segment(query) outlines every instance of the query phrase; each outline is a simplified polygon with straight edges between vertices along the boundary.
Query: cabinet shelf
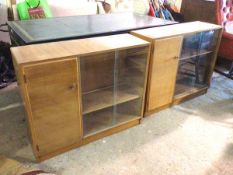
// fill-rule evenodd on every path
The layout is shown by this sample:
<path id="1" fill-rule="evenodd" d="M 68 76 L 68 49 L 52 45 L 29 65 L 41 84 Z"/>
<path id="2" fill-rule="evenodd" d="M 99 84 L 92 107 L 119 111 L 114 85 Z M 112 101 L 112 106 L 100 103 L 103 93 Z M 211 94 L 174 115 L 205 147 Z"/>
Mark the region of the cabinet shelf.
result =
<path id="1" fill-rule="evenodd" d="M 197 52 L 196 49 L 184 49 L 187 50 L 183 53 L 181 55 L 180 61 L 192 58 L 199 56 L 201 56 L 209 54 L 213 52 L 214 51 L 204 50 L 203 50 L 197 53 Z M 194 53 L 195 51 L 196 53 Z"/>
<path id="2" fill-rule="evenodd" d="M 131 115 L 125 112 L 119 112 L 113 113 L 113 108 L 109 108 L 100 111 L 88 114 L 86 114 L 83 118 L 84 125 L 83 128 L 84 132 L 84 136 L 87 137 L 91 135 L 93 135 L 102 131 L 104 131 L 117 126 L 133 120 L 137 120 L 141 118 L 140 116 L 135 115 Z"/>
<path id="3" fill-rule="evenodd" d="M 114 105 L 120 104 L 123 103 L 140 98 L 140 95 L 138 95 L 138 88 L 132 87 L 126 84 L 122 84 L 115 87 L 109 87 L 93 91 L 82 95 L 83 101 L 83 114 L 87 114 L 95 111 L 110 107 Z"/>
<path id="4" fill-rule="evenodd" d="M 208 89 L 208 86 L 206 85 L 202 85 L 193 87 L 187 86 L 182 88 L 186 90 L 185 91 L 181 91 L 181 88 L 179 89 L 180 91 L 176 90 L 174 96 L 174 102 L 177 100 L 182 99 L 186 97 L 201 91 L 205 89 Z M 178 86 L 180 85 L 175 85 Z"/>
<path id="5" fill-rule="evenodd" d="M 184 93 L 191 92 L 195 90 L 201 89 L 202 88 L 207 87 L 207 85 L 201 84 L 195 84 L 195 85 L 187 83 L 177 83 L 176 86 L 175 92 L 175 96 L 178 96 L 183 94 Z"/>
<path id="6" fill-rule="evenodd" d="M 136 48 L 131 48 L 107 53 L 102 53 L 98 55 L 85 57 L 81 57 L 82 101 L 83 128 L 84 138 L 102 132 L 107 131 L 116 127 L 138 120 L 142 117 L 143 105 L 143 98 L 145 90 L 145 83 L 148 54 L 149 48 L 147 47 L 140 47 Z"/>

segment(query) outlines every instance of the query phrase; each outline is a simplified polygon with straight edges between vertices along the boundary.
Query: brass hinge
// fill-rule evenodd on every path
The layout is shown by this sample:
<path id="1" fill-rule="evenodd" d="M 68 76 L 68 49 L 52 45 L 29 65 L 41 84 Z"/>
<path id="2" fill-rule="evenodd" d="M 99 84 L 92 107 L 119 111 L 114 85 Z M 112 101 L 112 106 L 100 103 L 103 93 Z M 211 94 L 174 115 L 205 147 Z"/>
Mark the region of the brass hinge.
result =
<path id="1" fill-rule="evenodd" d="M 24 83 L 27 83 L 26 75 L 23 75 Z"/>
<path id="2" fill-rule="evenodd" d="M 36 149 L 39 153 L 39 147 L 40 146 L 36 145 Z"/>

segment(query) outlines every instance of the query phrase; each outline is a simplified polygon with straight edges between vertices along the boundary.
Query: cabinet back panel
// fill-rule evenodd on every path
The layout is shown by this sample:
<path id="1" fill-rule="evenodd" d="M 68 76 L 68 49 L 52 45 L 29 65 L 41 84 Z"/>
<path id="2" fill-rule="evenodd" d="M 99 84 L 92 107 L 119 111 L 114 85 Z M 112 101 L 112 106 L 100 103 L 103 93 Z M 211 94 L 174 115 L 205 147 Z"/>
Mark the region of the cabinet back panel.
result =
<path id="1" fill-rule="evenodd" d="M 80 58 L 81 78 L 81 82 L 82 92 L 84 93 L 111 86 L 113 86 L 114 74 L 114 59 L 115 55 L 113 51 L 108 53 L 101 54 L 97 55 L 94 55 L 82 57 Z"/>

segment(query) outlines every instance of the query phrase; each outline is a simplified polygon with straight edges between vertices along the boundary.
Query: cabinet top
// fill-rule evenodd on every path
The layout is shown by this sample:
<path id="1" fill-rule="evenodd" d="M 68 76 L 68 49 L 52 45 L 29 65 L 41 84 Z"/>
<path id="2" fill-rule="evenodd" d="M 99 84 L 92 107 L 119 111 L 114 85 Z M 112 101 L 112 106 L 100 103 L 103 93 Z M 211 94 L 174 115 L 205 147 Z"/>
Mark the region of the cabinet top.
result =
<path id="1" fill-rule="evenodd" d="M 176 24 L 173 25 L 160 27 L 137 30 L 130 32 L 132 34 L 139 37 L 144 39 L 148 41 L 153 41 L 151 40 L 157 39 L 175 36 L 180 35 L 190 34 L 193 33 L 200 32 L 204 31 L 221 29 L 222 28 L 221 26 L 209 23 L 197 21 L 193 22 L 191 22 Z"/>
<path id="2" fill-rule="evenodd" d="M 118 35 L 114 35 L 101 37 L 97 37 L 84 39 L 71 40 L 65 41 L 55 42 L 40 44 L 29 45 L 16 47 L 11 47 L 11 52 L 15 60 L 16 64 L 24 64 L 44 61 L 61 58 L 94 54 L 116 50 L 119 50 L 141 46 L 148 46 L 149 44 L 148 42 L 138 38 L 129 34 L 120 34 Z"/>

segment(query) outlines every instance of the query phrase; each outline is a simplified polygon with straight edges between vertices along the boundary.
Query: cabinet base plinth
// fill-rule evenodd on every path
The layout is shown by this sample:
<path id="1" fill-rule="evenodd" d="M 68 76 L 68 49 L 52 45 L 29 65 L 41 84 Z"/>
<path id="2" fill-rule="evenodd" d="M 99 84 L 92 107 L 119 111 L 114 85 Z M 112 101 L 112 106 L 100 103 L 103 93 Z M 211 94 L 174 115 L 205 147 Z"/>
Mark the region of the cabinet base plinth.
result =
<path id="1" fill-rule="evenodd" d="M 91 136 L 89 136 L 83 139 L 81 142 L 74 144 L 62 149 L 60 149 L 56 151 L 43 156 L 39 156 L 35 154 L 36 160 L 39 162 L 43 161 L 55 156 L 60 155 L 60 154 L 76 148 L 89 143 L 95 141 L 104 137 L 105 137 L 109 136 L 113 134 L 129 128 L 130 128 L 139 124 L 141 119 L 135 119 L 123 124 L 119 125 L 115 127 L 101 132 Z"/>
<path id="2" fill-rule="evenodd" d="M 134 119 L 136 120 L 132 120 L 126 123 L 119 125 L 115 127 L 98 133 L 94 135 L 89 136 L 83 139 L 82 144 L 84 145 L 97 140 L 102 138 L 113 134 L 121 131 L 132 127 L 136 125 L 140 124 L 140 119 Z"/>
<path id="3" fill-rule="evenodd" d="M 192 99 L 196 97 L 200 96 L 206 93 L 207 93 L 208 87 L 207 87 L 197 90 L 191 94 L 186 94 L 181 97 L 180 97 L 176 99 L 174 99 L 174 101 L 170 104 L 165 105 L 160 107 L 153 110 L 147 111 L 145 111 L 144 116 L 145 117 L 151 116 L 153 114 L 163 110 L 167 108 L 171 107 L 175 105 L 177 105 Z"/>
<path id="4" fill-rule="evenodd" d="M 160 107 L 153 109 L 154 110 L 145 111 L 144 116 L 145 117 L 151 116 L 153 114 L 163 110 L 167 108 L 171 107 L 171 104 L 168 104 L 164 105 Z"/>
<path id="5" fill-rule="evenodd" d="M 208 87 L 204 87 L 204 88 L 196 90 L 197 91 L 190 93 L 192 94 L 186 94 L 184 95 L 174 99 L 172 105 L 172 106 L 175 105 L 182 103 L 186 101 L 194 98 L 204 94 L 207 93 Z"/>

